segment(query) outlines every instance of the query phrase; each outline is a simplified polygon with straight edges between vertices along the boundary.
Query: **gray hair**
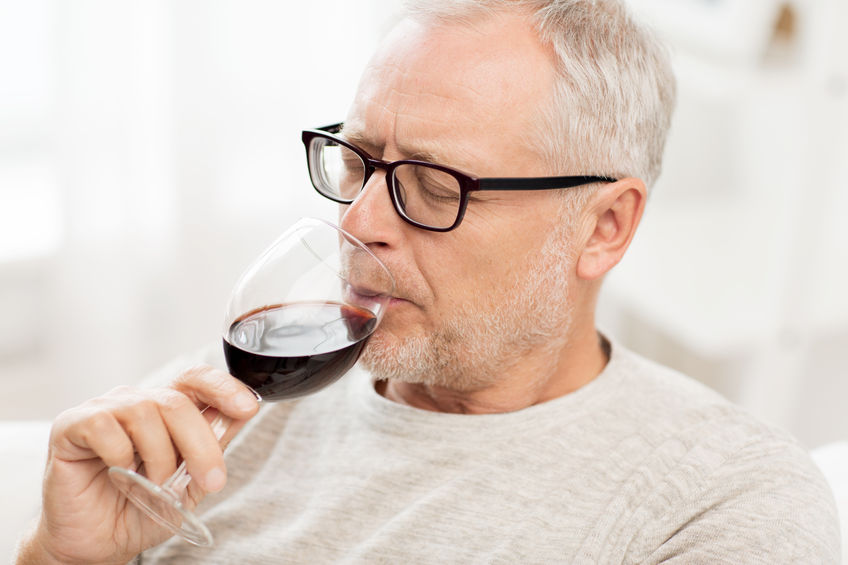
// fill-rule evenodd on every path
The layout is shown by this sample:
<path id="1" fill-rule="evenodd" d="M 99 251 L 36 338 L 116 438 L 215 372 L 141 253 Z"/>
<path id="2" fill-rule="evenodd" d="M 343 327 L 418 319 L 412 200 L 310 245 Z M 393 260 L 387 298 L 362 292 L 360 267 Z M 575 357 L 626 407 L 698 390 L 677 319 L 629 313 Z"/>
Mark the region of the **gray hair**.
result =
<path id="1" fill-rule="evenodd" d="M 523 10 L 529 15 L 542 41 L 552 46 L 557 58 L 559 76 L 551 101 L 541 104 L 539 111 L 540 128 L 536 135 L 522 142 L 538 145 L 543 157 L 550 165 L 550 174 L 587 174 L 619 178 L 637 177 L 651 188 L 660 172 L 663 151 L 675 101 L 676 87 L 667 52 L 648 29 L 636 22 L 620 0 L 407 0 L 405 4 L 410 17 L 469 24 L 505 9 Z"/>

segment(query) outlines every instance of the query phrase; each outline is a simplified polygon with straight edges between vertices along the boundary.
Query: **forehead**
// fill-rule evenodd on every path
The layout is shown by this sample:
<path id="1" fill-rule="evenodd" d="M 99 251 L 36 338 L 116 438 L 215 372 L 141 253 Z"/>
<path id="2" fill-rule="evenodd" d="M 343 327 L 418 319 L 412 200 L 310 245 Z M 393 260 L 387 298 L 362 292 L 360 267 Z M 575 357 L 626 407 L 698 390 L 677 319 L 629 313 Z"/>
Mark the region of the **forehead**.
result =
<path id="1" fill-rule="evenodd" d="M 497 160 L 504 150 L 521 153 L 537 122 L 539 107 L 550 99 L 553 91 L 554 67 L 551 49 L 540 43 L 532 26 L 522 14 L 508 14 L 486 19 L 474 25 L 426 22 L 407 19 L 401 22 L 385 40 L 365 70 L 346 122 L 345 133 L 374 149 L 401 155 L 425 154 L 437 157 L 440 162 L 483 174 L 489 158 Z"/>

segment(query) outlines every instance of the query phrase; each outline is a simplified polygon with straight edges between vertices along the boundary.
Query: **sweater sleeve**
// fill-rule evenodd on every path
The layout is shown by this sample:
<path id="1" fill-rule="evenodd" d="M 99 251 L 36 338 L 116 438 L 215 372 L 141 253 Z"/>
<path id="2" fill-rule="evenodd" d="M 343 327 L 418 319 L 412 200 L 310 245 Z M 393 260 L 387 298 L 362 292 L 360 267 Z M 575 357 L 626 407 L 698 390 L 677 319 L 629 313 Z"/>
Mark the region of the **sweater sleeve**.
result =
<path id="1" fill-rule="evenodd" d="M 763 440 L 749 443 L 726 458 L 677 509 L 647 526 L 654 550 L 646 545 L 640 562 L 675 564 L 724 563 L 743 564 L 839 564 L 841 552 L 838 515 L 832 491 L 818 468 L 806 452 L 798 444 Z"/>

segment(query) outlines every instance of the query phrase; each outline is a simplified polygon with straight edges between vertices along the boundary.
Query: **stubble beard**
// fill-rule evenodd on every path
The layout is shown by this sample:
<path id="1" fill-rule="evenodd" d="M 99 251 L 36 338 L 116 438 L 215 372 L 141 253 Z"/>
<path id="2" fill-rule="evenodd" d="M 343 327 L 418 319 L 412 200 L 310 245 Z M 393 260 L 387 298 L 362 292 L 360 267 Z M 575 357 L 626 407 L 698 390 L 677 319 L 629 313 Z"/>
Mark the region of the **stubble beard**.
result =
<path id="1" fill-rule="evenodd" d="M 548 359 L 553 366 L 557 353 L 567 341 L 573 320 L 573 305 L 569 295 L 569 265 L 573 264 L 573 252 L 567 228 L 562 223 L 549 237 L 512 283 L 501 284 L 497 287 L 503 294 L 496 296 L 481 287 L 481 301 L 462 304 L 444 325 L 429 335 L 409 337 L 399 340 L 382 334 L 378 329 L 366 346 L 361 362 L 376 380 L 394 380 L 467 392 L 485 389 L 497 383 L 509 369 L 532 351 L 536 359 Z"/>

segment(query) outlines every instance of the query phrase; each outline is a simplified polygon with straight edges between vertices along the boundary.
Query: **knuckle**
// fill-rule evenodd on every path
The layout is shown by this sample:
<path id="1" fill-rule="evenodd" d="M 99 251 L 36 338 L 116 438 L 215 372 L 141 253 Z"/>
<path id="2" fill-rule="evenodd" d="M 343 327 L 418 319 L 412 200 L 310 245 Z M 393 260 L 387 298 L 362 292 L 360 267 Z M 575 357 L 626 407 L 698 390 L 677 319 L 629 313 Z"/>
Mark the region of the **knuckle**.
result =
<path id="1" fill-rule="evenodd" d="M 101 430 L 105 428 L 108 420 L 108 414 L 105 413 L 104 402 L 99 398 L 91 399 L 78 406 L 66 410 L 60 413 L 53 421 L 51 428 L 51 440 L 60 436 L 64 436 L 90 428 L 95 427 Z"/>
<path id="2" fill-rule="evenodd" d="M 90 457 L 90 453 L 112 464 L 120 464 L 125 465 L 131 463 L 133 456 L 133 448 L 132 443 L 118 417 L 123 404 L 107 397 L 99 397 L 64 412 L 54 421 L 50 436 L 50 457 L 68 457 L 75 461 L 81 457 Z"/>
<path id="3" fill-rule="evenodd" d="M 125 460 L 132 457 L 132 448 L 125 434 L 119 430 L 119 425 L 111 412 L 104 410 L 98 410 L 92 412 L 85 420 L 81 426 L 79 434 L 85 444 L 94 449 L 101 457 L 106 456 Z"/>
<path id="4" fill-rule="evenodd" d="M 223 399 L 238 393 L 241 385 L 235 378 L 223 371 L 207 365 L 197 365 L 182 372 L 171 384 L 172 389 L 182 393 L 196 402 L 216 406 L 220 405 Z"/>
<path id="5" fill-rule="evenodd" d="M 194 405 L 190 399 L 184 394 L 178 391 L 169 389 L 166 389 L 159 392 L 158 397 L 158 403 L 162 410 L 170 412 L 174 412 L 184 410 L 189 407 L 194 407 Z"/>
<path id="6" fill-rule="evenodd" d="M 174 383 L 176 385 L 192 384 L 207 379 L 208 374 L 215 371 L 211 366 L 203 364 L 198 364 L 185 369 L 175 378 Z"/>
<path id="7" fill-rule="evenodd" d="M 145 419 L 155 415 L 158 410 L 156 403 L 152 398 L 144 398 L 129 406 L 129 412 L 131 414 L 139 419 Z"/>
<path id="8" fill-rule="evenodd" d="M 174 382 L 175 388 L 179 388 L 183 386 L 216 390 L 227 390 L 230 384 L 231 377 L 227 373 L 208 365 L 199 365 L 189 368 L 182 372 Z"/>
<path id="9" fill-rule="evenodd" d="M 120 385 L 113 388 L 100 398 L 107 399 L 120 398 L 124 398 L 131 397 L 138 394 L 138 389 L 132 386 L 128 385 Z"/>
<path id="10" fill-rule="evenodd" d="M 104 435 L 112 431 L 115 423 L 113 415 L 107 410 L 100 409 L 92 411 L 86 420 L 86 429 L 90 434 Z"/>
<path id="11" fill-rule="evenodd" d="M 139 429 L 147 425 L 154 419 L 159 417 L 157 404 L 152 398 L 145 398 L 126 407 L 122 416 L 122 422 L 130 435 L 134 435 Z"/>
<path id="12" fill-rule="evenodd" d="M 50 429 L 49 444 L 52 446 L 58 443 L 60 439 L 67 436 L 72 428 L 79 422 L 79 408 L 74 409 L 70 409 L 62 412 L 54 419 Z"/>

